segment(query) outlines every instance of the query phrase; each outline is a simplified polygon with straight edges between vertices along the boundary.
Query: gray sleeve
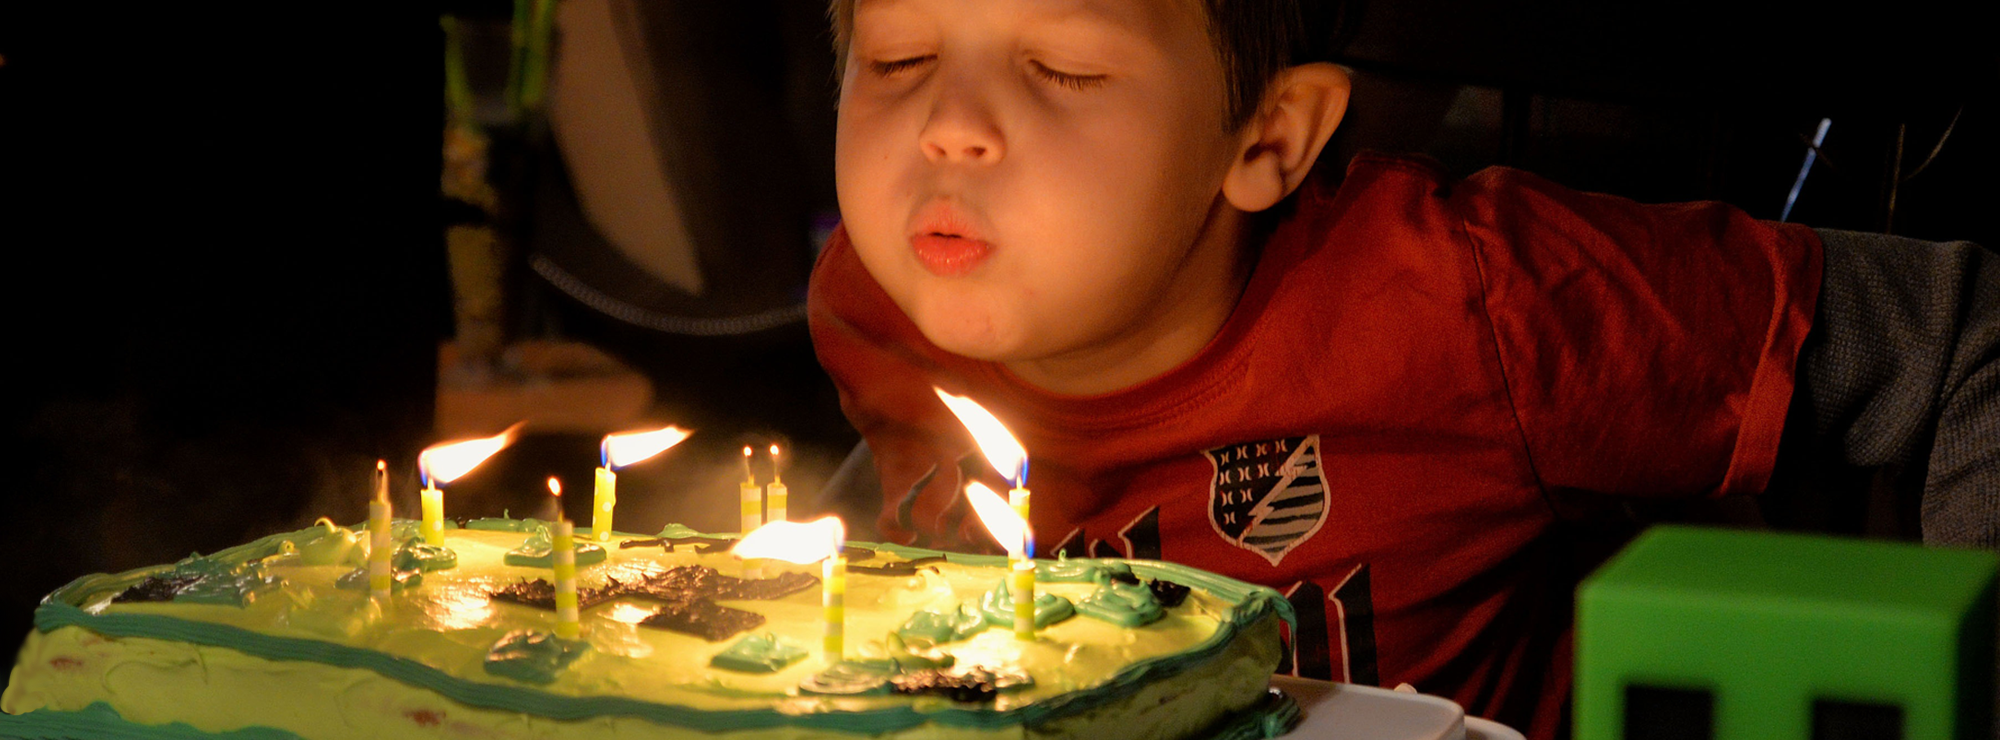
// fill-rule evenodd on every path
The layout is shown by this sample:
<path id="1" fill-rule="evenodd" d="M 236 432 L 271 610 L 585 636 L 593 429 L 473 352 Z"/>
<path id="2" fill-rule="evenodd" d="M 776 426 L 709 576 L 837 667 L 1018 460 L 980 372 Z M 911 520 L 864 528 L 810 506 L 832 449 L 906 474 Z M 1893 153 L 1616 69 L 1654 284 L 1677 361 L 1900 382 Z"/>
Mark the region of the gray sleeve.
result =
<path id="1" fill-rule="evenodd" d="M 1825 249 L 1824 279 L 1813 328 L 1801 351 L 1798 382 L 1779 469 L 1816 469 L 1798 477 L 1834 489 L 1839 476 L 1852 480 L 1854 470 L 1883 469 L 1898 471 L 1882 478 L 1886 486 L 1902 490 L 1903 519 L 1913 520 L 1925 543 L 2000 548 L 2000 360 L 2000 257 L 1968 242 L 1935 243 L 1877 234 L 1820 230 Z"/>

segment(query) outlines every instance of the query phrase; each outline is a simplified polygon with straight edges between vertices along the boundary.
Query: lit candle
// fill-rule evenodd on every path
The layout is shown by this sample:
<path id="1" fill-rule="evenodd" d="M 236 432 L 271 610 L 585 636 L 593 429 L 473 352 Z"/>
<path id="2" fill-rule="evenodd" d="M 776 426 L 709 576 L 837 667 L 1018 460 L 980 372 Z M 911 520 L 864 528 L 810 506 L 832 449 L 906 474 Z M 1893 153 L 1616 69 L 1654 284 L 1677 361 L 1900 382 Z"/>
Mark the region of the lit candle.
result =
<path id="1" fill-rule="evenodd" d="M 554 583 L 554 601 L 556 609 L 556 637 L 575 641 L 580 635 L 580 625 L 576 576 L 573 525 L 564 515 L 561 503 L 561 485 L 557 478 L 549 477 L 548 487 L 556 499 L 557 520 L 551 526 L 552 563 Z"/>
<path id="2" fill-rule="evenodd" d="M 1030 492 L 1026 487 L 1029 459 L 1024 447 L 998 419 L 976 402 L 968 398 L 950 394 L 934 387 L 934 391 L 971 434 L 982 453 L 1002 476 L 1006 477 L 1012 486 L 1007 501 L 1023 521 L 1030 521 Z M 1023 545 L 1026 556 L 1033 557 L 1034 543 L 1031 532 Z"/>
<path id="3" fill-rule="evenodd" d="M 419 471 L 425 486 L 420 497 L 422 512 L 421 531 L 426 543 L 443 546 L 443 504 L 442 493 L 438 486 L 456 480 L 508 445 L 521 425 L 517 424 L 502 433 L 492 437 L 441 444 L 426 449 L 419 456 Z"/>
<path id="4" fill-rule="evenodd" d="M 1026 553 L 1027 543 L 1031 541 L 1030 527 L 1009 504 L 985 486 L 975 481 L 966 486 L 967 497 L 981 522 L 998 542 L 1006 548 L 1011 562 L 1008 583 L 1014 606 L 1014 631 L 1018 639 L 1029 640 L 1035 637 L 1035 563 Z"/>
<path id="5" fill-rule="evenodd" d="M 600 446 L 601 466 L 595 470 L 592 527 L 592 537 L 600 542 L 608 540 L 613 530 L 613 518 L 616 501 L 616 470 L 649 459 L 684 440 L 692 433 L 669 425 L 657 430 L 611 434 L 605 437 Z"/>
<path id="6" fill-rule="evenodd" d="M 775 521 L 746 534 L 730 551 L 742 559 L 771 558 L 799 564 L 822 563 L 824 637 L 822 645 L 822 658 L 827 664 L 838 663 L 844 656 L 844 630 L 845 560 L 841 553 L 845 537 L 844 524 L 836 517 L 829 516 L 807 523 Z"/>
<path id="7" fill-rule="evenodd" d="M 393 546 L 391 542 L 392 511 L 388 495 L 388 481 L 385 461 L 378 460 L 375 482 L 375 494 L 369 505 L 370 515 L 369 523 L 370 549 L 368 561 L 368 574 L 371 597 L 379 601 L 387 599 L 390 594 L 392 578 L 391 558 Z"/>
<path id="8" fill-rule="evenodd" d="M 766 521 L 782 521 L 787 519 L 788 487 L 781 482 L 780 445 L 772 444 L 769 449 L 773 470 L 773 480 L 765 489 Z"/>
<path id="9" fill-rule="evenodd" d="M 756 484 L 750 466 L 750 462 L 753 451 L 751 447 L 746 445 L 743 449 L 743 465 L 746 479 L 740 484 L 740 495 L 741 531 L 746 535 L 764 524 L 762 513 L 761 489 Z"/>

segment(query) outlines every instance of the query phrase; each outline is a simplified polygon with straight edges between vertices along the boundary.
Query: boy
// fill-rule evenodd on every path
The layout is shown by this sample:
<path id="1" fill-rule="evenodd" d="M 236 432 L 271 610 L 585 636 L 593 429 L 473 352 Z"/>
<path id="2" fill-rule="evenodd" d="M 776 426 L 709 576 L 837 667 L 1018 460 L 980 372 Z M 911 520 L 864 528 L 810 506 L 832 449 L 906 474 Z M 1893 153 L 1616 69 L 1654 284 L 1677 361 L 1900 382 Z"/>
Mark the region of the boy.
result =
<path id="1" fill-rule="evenodd" d="M 1962 244 L 1900 261 L 1854 237 L 1762 222 L 1716 204 L 1649 206 L 1567 191 L 1521 173 L 1493 170 L 1454 184 L 1414 161 L 1358 156 L 1337 192 L 1307 177 L 1347 105 L 1347 77 L 1329 63 L 1292 65 L 1298 9 L 1284 0 L 836 0 L 832 10 L 844 66 L 835 162 L 844 225 L 816 265 L 809 302 L 815 346 L 874 457 L 884 492 L 879 528 L 891 540 L 965 549 L 984 542 L 957 491 L 969 477 L 993 477 L 931 387 L 973 397 L 1003 419 L 1031 453 L 1038 553 L 1173 559 L 1286 591 L 1302 616 L 1285 671 L 1318 678 L 1419 687 L 1542 738 L 1560 734 L 1569 690 L 1571 590 L 1595 560 L 1577 555 L 1577 504 L 1601 497 L 1716 497 L 1764 490 L 1787 432 L 1809 447 L 1844 443 L 1847 463 L 1923 462 L 1923 440 L 1938 432 L 1925 524 L 1938 538 L 1993 545 L 1992 449 L 1956 426 L 1990 418 L 1997 372 L 1986 368 L 1997 282 L 1983 252 Z M 1814 314 L 1817 299 L 1852 307 L 1905 269 L 1932 269 L 1930 293 L 1858 316 Z M 1900 346 L 1873 341 L 1874 322 L 1897 327 Z"/>

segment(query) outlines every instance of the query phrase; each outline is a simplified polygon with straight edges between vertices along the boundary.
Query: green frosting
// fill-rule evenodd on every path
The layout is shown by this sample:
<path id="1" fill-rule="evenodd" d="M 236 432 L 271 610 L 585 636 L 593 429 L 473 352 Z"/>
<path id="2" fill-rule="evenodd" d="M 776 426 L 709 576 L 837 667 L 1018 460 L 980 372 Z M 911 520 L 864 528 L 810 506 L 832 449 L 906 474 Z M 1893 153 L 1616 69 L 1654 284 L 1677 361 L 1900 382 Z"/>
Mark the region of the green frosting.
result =
<path id="1" fill-rule="evenodd" d="M 988 628 L 990 624 L 981 610 L 970 604 L 960 604 L 957 608 L 949 612 L 926 609 L 916 612 L 893 633 L 907 643 L 934 645 L 964 640 Z"/>
<path id="2" fill-rule="evenodd" d="M 710 666 L 748 673 L 767 673 L 774 672 L 806 657 L 809 653 L 806 649 L 782 643 L 770 631 L 744 637 L 711 659 Z"/>
<path id="3" fill-rule="evenodd" d="M 364 590 L 370 588 L 368 569 L 364 564 L 344 574 L 335 581 L 336 587 L 345 590 Z M 423 578 L 420 570 L 392 570 L 391 593 L 421 586 Z"/>
<path id="4" fill-rule="evenodd" d="M 659 538 L 669 538 L 674 539 L 712 536 L 677 523 L 669 523 L 655 536 Z"/>
<path id="5" fill-rule="evenodd" d="M 549 633 L 524 630 L 516 630 L 505 635 L 492 646 L 484 660 L 484 669 L 487 673 L 539 685 L 551 684 L 558 674 L 590 649 L 586 642 L 563 640 Z"/>
<path id="6" fill-rule="evenodd" d="M 1303 719 L 1303 714 L 1295 699 L 1285 693 L 1273 690 L 1268 693 L 1265 700 L 1216 727 L 1208 740 L 1269 740 L 1280 737 L 1296 728 Z"/>
<path id="7" fill-rule="evenodd" d="M 980 603 L 980 608 L 990 624 L 1008 628 L 1014 627 L 1014 601 L 1006 578 L 1002 578 L 998 586 L 985 594 Z M 1044 592 L 1038 592 L 1034 601 L 1034 620 L 1037 629 L 1059 622 L 1074 615 L 1075 609 L 1068 599 Z"/>
<path id="8" fill-rule="evenodd" d="M 803 692 L 815 694 L 844 695 L 875 695 L 891 693 L 894 689 L 889 680 L 902 670 L 893 660 L 857 660 L 853 661 L 843 661 L 807 678 L 799 687 Z"/>
<path id="9" fill-rule="evenodd" d="M 529 567 L 553 568 L 552 542 L 547 523 L 525 520 L 535 524 L 527 530 L 531 535 L 518 547 L 508 551 L 504 557 L 504 562 L 509 565 Z M 605 549 L 578 536 L 574 540 L 575 565 L 582 566 L 603 562 L 609 557 Z"/>
<path id="10" fill-rule="evenodd" d="M 336 525 L 322 517 L 314 526 L 302 531 L 299 538 L 291 541 L 297 548 L 302 562 L 309 565 L 337 565 L 359 556 L 361 549 L 358 544 L 364 539 L 362 532 Z"/>
<path id="11" fill-rule="evenodd" d="M 529 533 L 537 529 L 546 527 L 546 522 L 533 518 L 514 519 L 510 518 L 482 518 L 469 521 L 463 526 L 466 530 Z"/>
<path id="12" fill-rule="evenodd" d="M 95 702 L 80 710 L 72 712 L 40 710 L 18 715 L 0 715 L 0 736 L 21 740 L 70 740 L 74 738 L 91 738 L 95 740 L 300 740 L 298 735 L 278 729 L 255 727 L 210 734 L 179 722 L 160 725 L 143 725 L 128 721 L 104 702 Z"/>
<path id="13" fill-rule="evenodd" d="M 1130 584 L 1115 580 L 1106 579 L 1100 582 L 1095 591 L 1076 602 L 1075 610 L 1084 615 L 1129 628 L 1149 623 L 1161 618 L 1166 614 L 1164 609 L 1149 587 L 1139 584 Z"/>
<path id="14" fill-rule="evenodd" d="M 933 645 L 918 642 L 913 644 L 897 633 L 890 633 L 885 641 L 889 659 L 895 662 L 901 669 L 945 668 L 954 665 L 956 661 L 955 656 Z"/>
<path id="15" fill-rule="evenodd" d="M 412 536 L 400 541 L 392 558 L 392 568 L 397 571 L 412 570 L 425 572 L 451 569 L 457 566 L 457 556 L 455 552 L 446 547 L 427 543 L 417 536 Z M 396 530 L 392 526 L 392 533 Z"/>
<path id="16" fill-rule="evenodd" d="M 1036 577 L 1038 582 L 1051 583 L 1088 583 L 1098 580 L 1100 576 L 1108 577 L 1118 575 L 1127 575 L 1131 573 L 1131 567 L 1124 562 L 1105 560 L 1074 560 L 1064 557 L 1052 562 L 1038 560 Z"/>
<path id="17" fill-rule="evenodd" d="M 1137 576 L 1170 580 L 1197 588 L 1234 607 L 1209 638 L 1177 654 L 1134 661 L 1094 690 L 1005 710 L 925 706 L 888 707 L 863 713 L 789 713 L 773 708 L 701 711 L 618 696 L 565 696 L 511 682 L 482 682 L 461 678 L 414 659 L 318 639 L 268 634 L 228 625 L 154 613 L 82 609 L 81 605 L 130 586 L 161 569 L 83 576 L 52 593 L 34 613 L 35 628 L 45 633 L 74 625 L 108 637 L 139 637 L 226 648 L 269 661 L 311 661 L 333 667 L 363 669 L 470 706 L 565 720 L 599 717 L 627 717 L 704 732 L 790 727 L 863 734 L 895 732 L 934 723 L 947 727 L 984 728 L 1035 726 L 1094 710 L 1154 681 L 1180 674 L 1226 652 L 1237 635 L 1271 616 L 1293 623 L 1292 606 L 1277 591 L 1176 564 L 1148 561 L 1110 561 L 1128 563 Z M 940 556 L 957 565 L 1005 569 L 1007 558 L 942 552 L 897 544 L 849 543 L 909 559 Z M 280 533 L 212 554 L 211 561 L 242 563 L 280 553 L 286 538 L 298 538 L 300 533 Z M 884 660 L 881 666 L 839 666 L 813 678 L 822 686 L 843 675 L 872 692 L 896 670 L 894 661 Z M 27 735 L 29 715 L 0 717 L 0 736 Z M 56 712 L 48 726 L 66 726 L 82 712 Z M 241 735 L 257 740 L 291 738 L 288 734 Z M 415 522 L 398 520 L 396 532 L 414 531 Z M 700 535 L 669 527 L 664 536 Z M 97 737 L 120 737 L 109 733 L 71 733 Z M 1003 613 L 1011 620 L 1011 599 Z M 1043 623 L 1039 598 L 1037 624 Z M 180 736 L 147 734 L 143 738 Z"/>

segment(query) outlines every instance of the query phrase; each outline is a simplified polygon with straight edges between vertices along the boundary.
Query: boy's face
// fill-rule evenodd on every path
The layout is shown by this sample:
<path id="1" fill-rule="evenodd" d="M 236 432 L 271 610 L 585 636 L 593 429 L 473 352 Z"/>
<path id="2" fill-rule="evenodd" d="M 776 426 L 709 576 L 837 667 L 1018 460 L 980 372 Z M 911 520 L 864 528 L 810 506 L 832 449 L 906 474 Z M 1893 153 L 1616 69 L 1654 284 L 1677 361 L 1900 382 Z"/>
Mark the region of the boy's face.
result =
<path id="1" fill-rule="evenodd" d="M 1119 372 L 1114 366 L 1163 342 L 1200 348 L 1227 317 L 1241 284 L 1236 258 L 1240 217 L 1219 195 L 1224 176 L 1240 152 L 1239 135 L 1224 131 L 1226 84 L 1197 0 L 859 0 L 842 90 L 836 148 L 837 188 L 845 225 L 866 268 L 933 343 L 957 354 L 1006 363 L 1031 381 L 1055 372 Z"/>

